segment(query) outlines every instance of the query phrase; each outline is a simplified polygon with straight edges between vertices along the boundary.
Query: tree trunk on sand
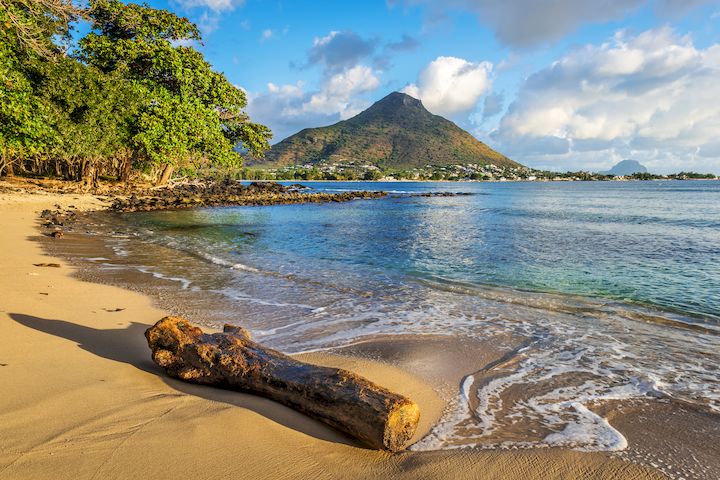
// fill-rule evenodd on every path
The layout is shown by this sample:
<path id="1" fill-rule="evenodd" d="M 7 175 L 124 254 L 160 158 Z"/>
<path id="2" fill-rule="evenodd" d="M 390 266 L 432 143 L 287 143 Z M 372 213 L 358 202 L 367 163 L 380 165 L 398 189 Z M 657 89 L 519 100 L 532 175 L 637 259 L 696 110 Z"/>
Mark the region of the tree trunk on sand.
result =
<path id="1" fill-rule="evenodd" d="M 242 328 L 226 325 L 223 333 L 206 334 L 181 317 L 165 317 L 145 332 L 155 362 L 166 370 L 169 375 L 189 382 L 251 392 L 267 397 L 309 415 L 357 438 L 373 448 L 397 451 L 404 449 L 414 433 L 420 416 L 419 407 L 409 399 L 379 386 L 360 376 L 342 369 L 318 366 L 298 361 L 277 351 L 266 348 L 251 340 L 249 333 Z"/>
<path id="2" fill-rule="evenodd" d="M 162 186 L 166 184 L 170 179 L 174 170 L 174 166 L 169 164 L 166 164 L 164 168 L 160 177 L 156 183 L 156 186 Z"/>

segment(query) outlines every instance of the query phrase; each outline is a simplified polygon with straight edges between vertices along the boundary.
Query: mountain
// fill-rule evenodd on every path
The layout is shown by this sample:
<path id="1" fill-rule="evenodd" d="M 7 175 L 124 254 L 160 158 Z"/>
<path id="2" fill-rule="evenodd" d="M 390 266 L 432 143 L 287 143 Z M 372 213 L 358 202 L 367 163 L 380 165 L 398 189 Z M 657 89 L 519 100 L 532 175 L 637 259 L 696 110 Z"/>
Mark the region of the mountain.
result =
<path id="1" fill-rule="evenodd" d="M 642 165 L 637 161 L 627 159 L 629 160 L 623 160 L 613 166 L 610 170 L 599 173 L 606 175 L 621 176 L 631 175 L 635 173 L 647 173 L 647 168 Z"/>
<path id="2" fill-rule="evenodd" d="M 424 108 L 421 101 L 403 93 L 393 92 L 356 116 L 326 127 L 304 129 L 273 146 L 263 161 L 253 163 L 268 167 L 280 167 L 299 164 L 316 163 L 340 163 L 350 161 L 373 164 L 385 168 L 410 168 L 428 165 L 467 164 L 494 164 L 499 167 L 521 167 L 521 165 L 495 151 L 445 118 L 432 114 Z"/>

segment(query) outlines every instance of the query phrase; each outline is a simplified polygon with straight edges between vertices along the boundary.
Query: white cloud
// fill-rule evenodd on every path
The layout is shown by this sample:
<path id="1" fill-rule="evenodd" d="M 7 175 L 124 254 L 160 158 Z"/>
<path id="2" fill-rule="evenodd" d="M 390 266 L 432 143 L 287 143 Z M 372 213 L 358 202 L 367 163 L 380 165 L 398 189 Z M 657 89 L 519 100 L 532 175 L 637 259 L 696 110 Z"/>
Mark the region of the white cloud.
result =
<path id="1" fill-rule="evenodd" d="M 494 136 L 500 147 L 513 150 L 518 160 L 532 161 L 537 155 L 546 155 L 545 161 L 555 154 L 558 162 L 576 162 L 575 168 L 589 166 L 581 163 L 584 157 L 589 164 L 604 158 L 601 167 L 607 166 L 619 158 L 633 158 L 645 162 L 657 171 L 670 171 L 680 167 L 720 171 L 720 157 L 711 158 L 720 127 L 720 43 L 703 50 L 696 48 L 689 37 L 681 37 L 668 27 L 645 32 L 633 37 L 620 32 L 609 42 L 598 46 L 592 45 L 573 51 L 549 66 L 534 73 L 522 85 L 517 98 L 503 117 Z M 549 147 L 542 151 L 543 143 Z"/>
<path id="2" fill-rule="evenodd" d="M 248 112 L 253 120 L 270 126 L 274 133 L 274 142 L 279 141 L 303 128 L 322 126 L 352 117 L 369 106 L 370 102 L 364 98 L 365 94 L 374 90 L 380 86 L 379 76 L 381 72 L 359 62 L 364 58 L 372 54 L 376 46 L 376 40 L 366 40 L 351 31 L 331 31 L 325 36 L 315 38 L 311 47 L 308 51 L 308 63 L 304 67 L 317 66 L 323 68 L 319 88 L 307 89 L 303 83 L 280 85 L 269 83 L 265 92 L 248 94 Z"/>
<path id="3" fill-rule="evenodd" d="M 358 96 L 377 88 L 381 82 L 371 68 L 363 65 L 357 65 L 346 70 L 330 76 L 318 91 L 306 92 L 303 82 L 279 86 L 269 82 L 265 93 L 249 95 L 248 112 L 253 120 L 270 126 L 274 132 L 274 142 L 279 141 L 303 128 L 326 125 L 351 117 L 368 107 L 369 103 Z"/>
<path id="4" fill-rule="evenodd" d="M 200 18 L 197 23 L 198 27 L 203 35 L 208 35 L 213 32 L 218 28 L 220 19 L 217 14 L 211 14 L 207 12 L 203 12 Z"/>
<path id="5" fill-rule="evenodd" d="M 271 39 L 274 35 L 274 33 L 272 29 L 265 29 L 261 34 L 261 41 L 266 41 Z"/>
<path id="6" fill-rule="evenodd" d="M 330 77 L 321 91 L 312 95 L 309 100 L 302 105 L 303 112 L 329 114 L 338 113 L 341 119 L 345 119 L 359 113 L 357 103 L 350 101 L 354 96 L 377 88 L 380 83 L 370 67 L 359 65 Z"/>
<path id="7" fill-rule="evenodd" d="M 231 10 L 243 4 L 245 0 L 174 0 L 174 3 L 178 4 L 183 8 L 187 9 L 196 8 L 207 8 L 216 12 Z"/>
<path id="8" fill-rule="evenodd" d="M 677 17 L 700 5 L 714 1 L 712 0 L 554 0 L 549 1 L 527 0 L 394 0 L 389 3 L 401 3 L 415 5 L 420 4 L 427 5 L 434 17 L 442 16 L 447 11 L 468 11 L 477 15 L 480 22 L 490 27 L 501 42 L 514 47 L 526 47 L 557 40 L 586 24 L 599 23 L 622 19 L 628 14 L 647 4 L 651 4 L 660 15 Z"/>
<path id="9" fill-rule="evenodd" d="M 441 56 L 430 63 L 420 72 L 417 83 L 408 85 L 401 91 L 421 100 L 428 110 L 439 115 L 449 115 L 470 110 L 476 105 L 482 95 L 488 91 L 491 85 L 489 76 L 493 65 L 487 62 L 473 63 L 460 58 Z"/>

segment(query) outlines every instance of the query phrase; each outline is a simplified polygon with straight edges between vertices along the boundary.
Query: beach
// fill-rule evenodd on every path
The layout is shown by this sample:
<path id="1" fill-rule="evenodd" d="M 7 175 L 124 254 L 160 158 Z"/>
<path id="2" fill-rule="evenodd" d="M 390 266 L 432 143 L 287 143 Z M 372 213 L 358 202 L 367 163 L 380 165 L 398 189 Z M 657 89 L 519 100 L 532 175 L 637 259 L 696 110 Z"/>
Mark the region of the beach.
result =
<path id="1" fill-rule="evenodd" d="M 4 385 L 0 418 L 0 479 L 176 477 L 195 478 L 377 478 L 381 476 L 413 478 L 663 478 L 661 473 L 604 452 L 581 452 L 552 448 L 525 450 L 454 450 L 392 454 L 365 449 L 332 429 L 273 402 L 250 395 L 190 385 L 169 378 L 151 362 L 143 331 L 165 314 L 147 296 L 115 287 L 84 282 L 73 277 L 73 268 L 61 260 L 48 257 L 34 237 L 38 236 L 38 215 L 42 209 L 73 205 L 80 209 L 95 209 L 102 204 L 93 196 L 26 195 L 13 193 L 0 196 L 0 262 L 2 266 L 0 316 L 2 323 L 0 381 Z M 443 410 L 443 401 L 428 383 L 400 368 L 370 358 L 388 345 L 370 343 L 355 348 L 357 355 L 304 354 L 303 360 L 350 369 L 382 385 L 411 397 L 419 404 L 423 415 L 417 438 L 428 432 Z M 391 354 L 402 357 L 399 366 L 421 361 L 422 349 L 406 344 Z M 59 263 L 61 267 L 34 267 L 35 263 Z"/>

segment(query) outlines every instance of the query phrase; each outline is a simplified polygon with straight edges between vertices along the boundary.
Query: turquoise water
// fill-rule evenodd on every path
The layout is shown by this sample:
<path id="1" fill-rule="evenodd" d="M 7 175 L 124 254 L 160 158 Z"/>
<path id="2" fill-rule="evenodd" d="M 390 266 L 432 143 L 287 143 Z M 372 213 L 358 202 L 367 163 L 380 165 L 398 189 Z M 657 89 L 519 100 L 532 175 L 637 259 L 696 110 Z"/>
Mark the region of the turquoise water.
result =
<path id="1" fill-rule="evenodd" d="M 365 188 L 407 192 L 428 191 L 459 191 L 476 193 L 468 197 L 391 199 L 372 203 L 355 203 L 338 206 L 296 207 L 253 212 L 248 223 L 267 232 L 254 245 L 262 250 L 305 259 L 320 258 L 352 268 L 369 268 L 427 279 L 607 297 L 657 305 L 665 308 L 705 316 L 701 321 L 720 322 L 720 182 L 587 182 L 555 183 L 490 183 L 312 184 L 316 188 L 332 190 Z"/>
<path id="2" fill-rule="evenodd" d="M 475 196 L 447 197 L 399 197 L 370 202 L 272 207 L 210 209 L 205 211 L 135 215 L 133 224 L 171 233 L 174 239 L 207 244 L 207 249 L 233 262 L 259 268 L 273 268 L 282 273 L 322 275 L 322 269 L 348 270 L 374 276 L 393 276 L 441 282 L 456 282 L 595 296 L 631 301 L 698 316 L 697 322 L 720 323 L 720 181 L 703 182 L 460 183 L 308 183 L 312 188 L 330 191 L 366 189 L 405 193 L 431 191 L 472 192 Z M 193 228 L 182 229 L 186 222 Z"/>
<path id="3" fill-rule="evenodd" d="M 250 328 L 258 340 L 289 352 L 329 348 L 380 335 L 427 334 L 492 339 L 509 353 L 510 362 L 478 372 L 468 371 L 444 420 L 416 449 L 430 449 L 474 445 L 564 445 L 582 449 L 617 450 L 624 448 L 624 437 L 587 407 L 604 400 L 676 398 L 720 412 L 720 381 L 717 374 L 720 343 L 720 181 L 672 182 L 428 183 L 307 183 L 314 189 L 331 191 L 367 189 L 391 191 L 389 198 L 348 203 L 202 209 L 189 211 L 110 215 L 92 228 L 115 253 L 93 260 L 106 270 L 135 269 L 166 281 L 192 303 L 198 317 L 238 323 Z M 510 386 L 527 384 L 528 397 L 509 404 L 506 397 Z M 412 192 L 468 192 L 474 195 L 449 197 L 417 197 Z M 527 419 L 527 434 L 524 441 L 517 441 L 518 419 Z"/>

